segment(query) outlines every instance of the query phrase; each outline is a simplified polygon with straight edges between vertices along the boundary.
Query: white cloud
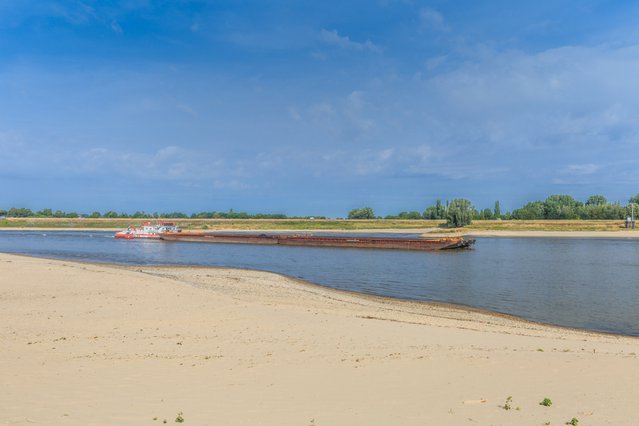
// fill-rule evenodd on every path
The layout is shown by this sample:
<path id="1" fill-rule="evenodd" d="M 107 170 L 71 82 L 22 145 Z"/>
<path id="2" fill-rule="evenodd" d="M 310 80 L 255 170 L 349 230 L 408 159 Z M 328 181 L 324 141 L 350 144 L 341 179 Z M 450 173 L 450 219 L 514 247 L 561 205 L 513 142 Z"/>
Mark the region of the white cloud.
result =
<path id="1" fill-rule="evenodd" d="M 379 174 L 387 170 L 391 164 L 395 153 L 394 148 L 386 148 L 376 151 L 366 150 L 355 154 L 355 159 L 354 170 L 357 175 L 365 176 Z"/>
<path id="2" fill-rule="evenodd" d="M 302 117 L 299 111 L 296 107 L 292 106 L 291 105 L 288 109 L 288 113 L 291 119 L 292 119 L 295 121 L 300 121 Z"/>
<path id="3" fill-rule="evenodd" d="M 600 165 L 593 164 L 571 164 L 564 168 L 561 172 L 565 174 L 574 175 L 589 175 L 595 173 L 601 169 Z"/>
<path id="4" fill-rule="evenodd" d="M 360 91 L 353 91 L 347 96 L 346 103 L 344 110 L 345 116 L 349 118 L 351 124 L 357 129 L 362 132 L 367 132 L 375 127 L 375 121 L 369 118 L 365 115 L 366 111 L 366 103 L 364 99 L 364 92 Z"/>
<path id="5" fill-rule="evenodd" d="M 214 189 L 223 190 L 244 190 L 256 187 L 255 186 L 244 183 L 236 179 L 227 180 L 219 179 L 214 180 L 212 185 Z"/>
<path id="6" fill-rule="evenodd" d="M 326 44 L 335 46 L 346 49 L 375 52 L 381 52 L 380 48 L 369 40 L 362 42 L 357 42 L 352 40 L 347 36 L 340 36 L 337 30 L 330 30 L 322 29 L 319 35 L 321 40 Z"/>
<path id="7" fill-rule="evenodd" d="M 114 32 L 118 34 L 122 34 L 123 32 L 122 28 L 119 23 L 115 20 L 113 20 L 110 25 L 111 28 Z"/>
<path id="8" fill-rule="evenodd" d="M 175 105 L 177 109 L 185 113 L 194 117 L 198 115 L 194 108 L 193 109 L 190 105 L 180 102 Z"/>
<path id="9" fill-rule="evenodd" d="M 486 49 L 462 62 L 454 54 L 436 59 L 437 64 L 446 61 L 446 69 L 436 67 L 416 80 L 410 75 L 375 75 L 375 82 L 362 81 L 359 89 L 335 94 L 321 94 L 321 101 L 298 107 L 299 138 L 323 145 L 312 159 L 298 154 L 294 159 L 306 165 L 300 171 L 325 176 L 351 172 L 361 176 L 434 176 L 472 181 L 499 180 L 503 185 L 534 182 L 537 186 L 551 185 L 558 176 L 579 183 L 579 176 L 614 184 L 613 168 L 619 176 L 639 166 L 639 161 L 628 155 L 639 147 L 639 87 L 634 82 L 639 74 L 639 46 L 620 47 L 595 46 L 591 47 L 566 47 L 534 53 L 518 51 L 497 52 Z M 385 149 L 392 149 L 392 155 L 382 156 Z"/>
<path id="10" fill-rule="evenodd" d="M 447 31 L 448 29 L 444 21 L 443 15 L 439 12 L 431 8 L 426 7 L 419 10 L 419 15 L 420 23 L 422 29 L 438 31 Z"/>
<path id="11" fill-rule="evenodd" d="M 425 66 L 427 70 L 432 71 L 439 67 L 440 66 L 445 63 L 448 57 L 447 55 L 439 55 L 441 56 L 436 56 L 428 59 L 425 63 Z"/>
<path id="12" fill-rule="evenodd" d="M 49 3 L 47 8 L 47 4 L 43 2 L 45 6 L 45 10 L 55 16 L 61 17 L 71 24 L 76 25 L 86 25 L 97 17 L 95 9 L 87 5 L 81 1 L 76 1 L 74 2 L 70 2 L 63 5 L 59 3 Z"/>
<path id="13" fill-rule="evenodd" d="M 165 146 L 154 151 L 115 150 L 103 147 L 93 147 L 81 151 L 65 150 L 43 144 L 25 142 L 24 138 L 17 139 L 6 133 L 0 133 L 0 148 L 11 148 L 12 156 L 0 156 L 0 173 L 13 176 L 31 176 L 44 173 L 49 178 L 81 176 L 85 178 L 105 176 L 122 179 L 180 183 L 185 186 L 208 182 L 218 189 L 246 189 L 254 186 L 245 181 L 254 177 L 254 173 L 246 173 L 247 170 L 255 171 L 260 161 L 257 155 L 254 159 L 239 161 L 230 160 L 213 153 L 191 150 L 171 145 Z"/>
<path id="14" fill-rule="evenodd" d="M 331 103 L 325 102 L 319 102 L 311 105 L 308 110 L 309 116 L 315 121 L 326 120 L 332 118 L 336 113 L 335 108 Z"/>

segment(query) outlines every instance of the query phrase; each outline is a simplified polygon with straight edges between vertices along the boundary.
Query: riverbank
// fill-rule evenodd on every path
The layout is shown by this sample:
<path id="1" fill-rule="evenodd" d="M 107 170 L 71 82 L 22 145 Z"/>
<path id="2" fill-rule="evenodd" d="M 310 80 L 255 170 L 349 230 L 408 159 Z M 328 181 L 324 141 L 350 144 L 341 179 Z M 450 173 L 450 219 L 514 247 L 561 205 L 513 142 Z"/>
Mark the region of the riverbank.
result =
<path id="1" fill-rule="evenodd" d="M 161 219 L 175 222 L 181 228 L 187 230 L 260 232 L 264 231 L 285 232 L 359 232 L 374 233 L 378 232 L 389 233 L 438 233 L 447 234 L 460 232 L 455 229 L 447 229 L 443 220 L 392 220 L 388 219 L 362 220 L 328 219 Z M 527 221 L 513 220 L 485 220 L 475 222 L 460 231 L 466 233 L 485 233 L 497 236 L 514 232 L 547 232 L 560 234 L 574 232 L 606 232 L 613 237 L 623 235 L 617 233 L 625 233 L 639 236 L 639 229 L 632 231 L 626 230 L 622 220 L 531 220 Z M 139 219 L 75 218 L 71 219 L 59 218 L 9 218 L 0 221 L 0 230 L 75 231 L 115 231 L 125 229 L 130 225 L 138 225 L 151 219 Z"/>
<path id="2" fill-rule="evenodd" d="M 204 231 L 249 233 L 272 232 L 288 232 L 293 233 L 306 232 L 316 234 L 329 233 L 352 234 L 415 234 L 427 238 L 458 237 L 456 236 L 471 237 L 514 238 L 580 238 L 639 239 L 639 230 L 601 231 L 572 231 L 568 230 L 558 231 L 514 230 L 484 230 L 468 228 L 443 232 L 440 228 L 416 228 L 394 229 L 368 229 L 348 230 L 276 229 L 278 230 L 248 229 L 239 230 L 232 228 L 218 228 Z M 0 236 L 2 231 L 10 231 L 17 232 L 26 231 L 49 232 L 115 232 L 122 229 L 100 228 L 41 228 L 24 227 L 20 228 L 0 228 Z"/>
<path id="3" fill-rule="evenodd" d="M 487 237 L 500 238 L 614 238 L 628 239 L 627 238 L 639 239 L 639 230 L 617 231 L 545 231 L 523 230 L 518 231 L 504 230 L 469 230 L 467 231 L 461 231 L 450 233 L 426 232 L 420 235 L 425 237 L 446 236 Z"/>
<path id="4" fill-rule="evenodd" d="M 254 271 L 209 268 L 111 267 L 0 254 L 0 336 L 4 345 L 0 355 L 0 425 L 35 422 L 43 424 L 153 424 L 172 423 L 181 411 L 186 424 L 276 424 L 280 425 L 401 424 L 563 424 L 575 416 L 583 424 L 633 424 L 636 413 L 639 339 L 556 328 L 470 310 L 361 296 L 315 286 L 277 275 Z M 538 405 L 545 397 L 553 401 L 551 408 Z M 502 408 L 511 395 L 510 410 Z"/>

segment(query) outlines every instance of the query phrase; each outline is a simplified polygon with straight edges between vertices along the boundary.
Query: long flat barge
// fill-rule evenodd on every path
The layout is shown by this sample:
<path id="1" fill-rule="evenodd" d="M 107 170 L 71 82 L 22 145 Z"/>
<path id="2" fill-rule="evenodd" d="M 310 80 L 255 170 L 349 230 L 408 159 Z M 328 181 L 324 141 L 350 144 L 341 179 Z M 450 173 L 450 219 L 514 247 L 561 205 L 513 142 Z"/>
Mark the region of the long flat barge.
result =
<path id="1" fill-rule="evenodd" d="M 459 249 L 470 247 L 476 241 L 472 239 L 466 239 L 459 237 L 435 238 L 431 239 L 423 238 L 396 238 L 345 236 L 284 235 L 225 233 L 193 232 L 167 232 L 160 235 L 161 239 L 168 241 L 174 241 L 208 243 L 252 244 L 267 245 L 308 246 L 382 249 L 422 250 L 427 251 Z"/>

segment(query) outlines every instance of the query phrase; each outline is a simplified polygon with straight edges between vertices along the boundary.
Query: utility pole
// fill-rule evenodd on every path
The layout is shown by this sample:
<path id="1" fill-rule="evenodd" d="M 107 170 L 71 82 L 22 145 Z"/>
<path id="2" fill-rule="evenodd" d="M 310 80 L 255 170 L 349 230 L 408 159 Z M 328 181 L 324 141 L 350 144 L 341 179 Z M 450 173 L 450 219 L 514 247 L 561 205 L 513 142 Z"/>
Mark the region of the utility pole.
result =
<path id="1" fill-rule="evenodd" d="M 632 229 L 635 229 L 635 225 L 634 210 L 634 203 L 632 203 L 631 206 L 631 223 Z"/>

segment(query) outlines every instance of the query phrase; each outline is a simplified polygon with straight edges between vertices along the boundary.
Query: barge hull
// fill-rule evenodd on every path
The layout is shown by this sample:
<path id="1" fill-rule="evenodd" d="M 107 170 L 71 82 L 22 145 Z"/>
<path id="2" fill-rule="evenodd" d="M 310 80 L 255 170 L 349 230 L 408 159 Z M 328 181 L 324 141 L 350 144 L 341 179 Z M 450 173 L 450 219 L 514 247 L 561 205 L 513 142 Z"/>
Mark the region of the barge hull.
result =
<path id="1" fill-rule="evenodd" d="M 270 245 L 305 246 L 356 248 L 389 249 L 433 251 L 467 248 L 471 246 L 476 240 L 467 240 L 462 237 L 430 239 L 387 238 L 354 237 L 332 236 L 314 236 L 250 234 L 232 234 L 189 232 L 181 232 L 177 233 L 161 233 L 161 239 L 168 241 L 175 241 L 209 243 L 246 244 Z"/>

